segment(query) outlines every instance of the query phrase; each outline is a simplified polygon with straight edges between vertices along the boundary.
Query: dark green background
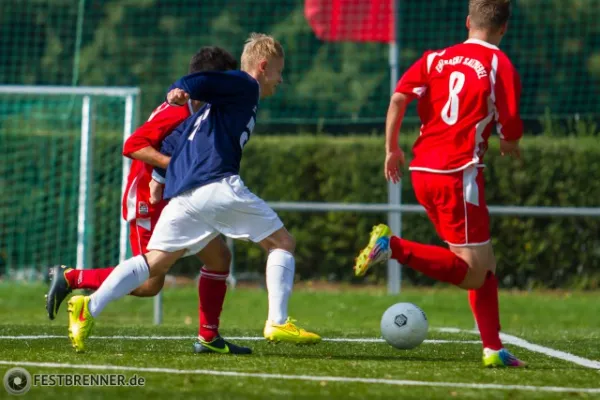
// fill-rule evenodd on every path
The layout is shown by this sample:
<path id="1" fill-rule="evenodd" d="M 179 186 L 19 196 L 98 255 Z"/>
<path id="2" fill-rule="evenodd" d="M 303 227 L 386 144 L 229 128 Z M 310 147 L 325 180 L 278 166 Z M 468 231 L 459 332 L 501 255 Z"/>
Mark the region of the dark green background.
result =
<path id="1" fill-rule="evenodd" d="M 339 126 L 360 123 L 370 126 L 383 122 L 389 94 L 388 46 L 384 44 L 324 43 L 316 38 L 304 17 L 303 0 L 3 0 L 0 4 L 0 82 L 7 84 L 59 84 L 139 86 L 142 90 L 142 116 L 148 115 L 162 98 L 170 83 L 186 72 L 190 57 L 200 46 L 212 44 L 224 46 L 238 57 L 248 33 L 255 31 L 271 33 L 281 40 L 286 50 L 287 58 L 284 89 L 271 101 L 261 104 L 260 124 L 276 123 L 297 124 L 333 124 Z M 593 0 L 516 0 L 510 28 L 502 47 L 513 60 L 523 79 L 522 113 L 527 121 L 536 122 L 547 112 L 560 118 L 577 114 L 584 118 L 597 116 L 600 76 L 600 2 Z M 445 47 L 466 38 L 465 21 L 468 0 L 400 0 L 401 8 L 399 25 L 400 71 L 404 70 L 426 50 Z"/>

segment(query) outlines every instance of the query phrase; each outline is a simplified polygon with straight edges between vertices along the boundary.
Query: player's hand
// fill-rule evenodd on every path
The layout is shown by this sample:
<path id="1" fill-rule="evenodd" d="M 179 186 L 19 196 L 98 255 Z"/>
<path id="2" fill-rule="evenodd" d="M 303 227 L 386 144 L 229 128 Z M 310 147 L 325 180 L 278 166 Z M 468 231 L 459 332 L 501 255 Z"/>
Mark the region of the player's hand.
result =
<path id="1" fill-rule="evenodd" d="M 392 151 L 387 151 L 386 155 L 384 170 L 385 179 L 394 183 L 398 183 L 402 176 L 402 167 L 404 166 L 405 160 L 404 154 L 401 149 L 397 149 Z"/>
<path id="2" fill-rule="evenodd" d="M 170 91 L 167 95 L 167 100 L 168 104 L 181 106 L 186 104 L 190 98 L 188 93 L 181 89 L 175 88 Z"/>
<path id="3" fill-rule="evenodd" d="M 516 159 L 520 159 L 521 158 L 521 154 L 519 144 L 519 140 L 513 141 L 509 141 L 501 139 L 500 142 L 500 151 L 502 156 L 504 156 L 508 155 Z"/>
<path id="4" fill-rule="evenodd" d="M 156 181 L 157 180 L 152 179 L 150 182 L 149 186 L 150 190 L 150 204 L 154 205 L 155 204 L 159 203 L 163 198 L 163 191 L 164 185 Z"/>

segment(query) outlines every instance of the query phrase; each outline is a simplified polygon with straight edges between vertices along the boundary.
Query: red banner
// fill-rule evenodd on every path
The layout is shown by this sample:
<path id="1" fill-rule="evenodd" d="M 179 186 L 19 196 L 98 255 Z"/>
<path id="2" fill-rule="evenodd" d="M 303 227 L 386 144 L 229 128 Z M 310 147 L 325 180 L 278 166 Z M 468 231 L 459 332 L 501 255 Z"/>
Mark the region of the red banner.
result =
<path id="1" fill-rule="evenodd" d="M 325 41 L 377 42 L 383 42 L 388 43 L 394 40 L 394 22 L 392 0 L 305 0 L 305 17 L 318 38 Z"/>

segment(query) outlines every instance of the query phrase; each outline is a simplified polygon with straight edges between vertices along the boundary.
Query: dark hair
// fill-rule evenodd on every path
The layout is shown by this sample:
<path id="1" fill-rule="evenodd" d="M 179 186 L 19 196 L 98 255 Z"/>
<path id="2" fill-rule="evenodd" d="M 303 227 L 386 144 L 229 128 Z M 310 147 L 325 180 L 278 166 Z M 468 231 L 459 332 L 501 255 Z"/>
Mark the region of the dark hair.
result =
<path id="1" fill-rule="evenodd" d="M 471 23 L 474 28 L 490 29 L 495 30 L 499 29 L 507 23 L 511 14 L 511 0 L 469 0 L 469 12 Z"/>
<path id="2" fill-rule="evenodd" d="M 237 62 L 229 52 L 222 48 L 215 46 L 207 46 L 201 48 L 192 58 L 189 65 L 189 73 L 194 73 L 208 71 L 224 71 L 237 69 Z"/>

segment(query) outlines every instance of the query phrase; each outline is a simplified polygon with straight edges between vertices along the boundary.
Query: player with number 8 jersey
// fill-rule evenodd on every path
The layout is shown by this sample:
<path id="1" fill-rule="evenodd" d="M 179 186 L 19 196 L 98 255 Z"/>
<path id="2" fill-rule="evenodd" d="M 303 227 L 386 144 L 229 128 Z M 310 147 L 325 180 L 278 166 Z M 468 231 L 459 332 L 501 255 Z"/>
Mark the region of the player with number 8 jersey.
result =
<path id="1" fill-rule="evenodd" d="M 490 242 L 489 217 L 485 202 L 483 176 L 481 169 L 489 138 L 495 125 L 501 139 L 513 142 L 522 137 L 522 124 L 518 111 L 521 84 L 518 74 L 509 59 L 497 46 L 476 38 L 471 38 L 463 43 L 438 51 L 428 51 L 403 75 L 394 92 L 404 94 L 410 99 L 418 99 L 418 111 L 422 124 L 420 135 L 413 147 L 413 159 L 409 168 L 412 172 L 413 186 L 418 200 L 427 210 L 439 234 L 448 244 L 457 246 L 480 245 Z M 446 193 L 448 187 L 454 188 Z"/>
<path id="2" fill-rule="evenodd" d="M 406 71 L 394 92 L 406 94 L 410 99 L 418 99 L 418 113 L 422 123 L 420 134 L 413 147 L 414 158 L 410 166 L 410 171 L 424 171 L 438 173 L 451 173 L 466 169 L 472 166 L 482 166 L 484 155 L 487 149 L 487 143 L 495 123 L 500 138 L 511 141 L 519 139 L 522 135 L 522 124 L 518 114 L 519 101 L 521 86 L 519 75 L 508 58 L 497 46 L 475 38 L 471 38 L 464 42 L 439 51 L 428 51 Z"/>
<path id="3" fill-rule="evenodd" d="M 386 158 L 384 170 L 387 179 L 397 183 L 401 176 L 400 167 L 404 162 L 404 155 L 398 144 L 398 136 L 407 104 L 418 99 L 418 113 L 422 123 L 419 136 L 413 147 L 413 159 L 410 165 L 412 185 L 418 202 L 424 207 L 439 236 L 448 244 L 449 248 L 418 243 L 394 236 L 386 225 L 377 225 L 372 231 L 369 243 L 358 256 L 355 266 L 355 275 L 362 276 L 371 266 L 392 258 L 434 279 L 453 284 L 468 291 L 470 305 L 480 332 L 483 345 L 483 364 L 489 367 L 521 367 L 526 365 L 504 348 L 499 336 L 500 326 L 498 300 L 498 282 L 495 274 L 496 264 L 490 238 L 489 216 L 484 189 L 483 160 L 494 125 L 501 140 L 501 152 L 519 157 L 518 142 L 522 135 L 523 128 L 519 113 L 519 101 L 521 86 L 519 75 L 508 58 L 498 47 L 506 31 L 511 10 L 510 0 L 470 0 L 466 24 L 470 36 L 465 42 L 439 50 L 425 52 L 402 76 L 391 99 L 386 121 Z"/>

